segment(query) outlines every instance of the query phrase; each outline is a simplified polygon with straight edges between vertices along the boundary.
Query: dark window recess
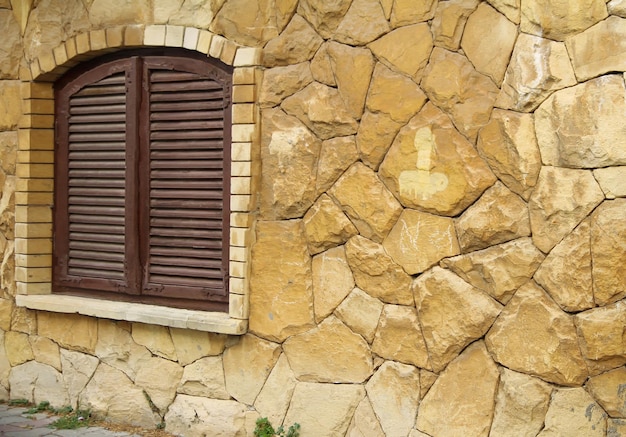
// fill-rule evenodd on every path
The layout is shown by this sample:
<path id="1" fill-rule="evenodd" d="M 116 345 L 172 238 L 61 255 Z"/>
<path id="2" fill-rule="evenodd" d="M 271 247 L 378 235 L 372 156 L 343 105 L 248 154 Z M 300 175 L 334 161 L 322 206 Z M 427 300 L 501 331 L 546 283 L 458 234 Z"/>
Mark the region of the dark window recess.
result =
<path id="1" fill-rule="evenodd" d="M 232 68 L 208 58 L 169 52 L 136 52 L 102 60 L 69 72 L 55 85 L 56 115 L 54 259 L 53 292 L 189 308 L 228 311 L 229 184 Z"/>

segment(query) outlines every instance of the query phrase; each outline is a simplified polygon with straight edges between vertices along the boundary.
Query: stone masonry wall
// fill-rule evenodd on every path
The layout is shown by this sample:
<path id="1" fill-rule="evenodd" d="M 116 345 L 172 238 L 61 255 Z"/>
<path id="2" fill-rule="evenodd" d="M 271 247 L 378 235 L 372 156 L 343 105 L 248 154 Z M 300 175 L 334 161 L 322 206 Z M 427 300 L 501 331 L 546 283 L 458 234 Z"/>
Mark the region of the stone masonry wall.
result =
<path id="1" fill-rule="evenodd" d="M 256 418 L 268 417 L 274 425 L 301 423 L 301 436 L 626 436 L 626 0 L 205 0 L 0 0 L 0 397 L 85 407 L 109 420 L 153 427 L 164 422 L 168 431 L 185 436 L 251 436 Z M 251 257 L 249 333 L 236 336 L 24 309 L 15 305 L 15 188 L 22 82 L 29 82 L 33 63 L 76 34 L 117 26 L 165 24 L 202 28 L 241 45 L 263 48 L 264 76 L 256 99 L 261 113 L 260 168 L 254 244 Z"/>

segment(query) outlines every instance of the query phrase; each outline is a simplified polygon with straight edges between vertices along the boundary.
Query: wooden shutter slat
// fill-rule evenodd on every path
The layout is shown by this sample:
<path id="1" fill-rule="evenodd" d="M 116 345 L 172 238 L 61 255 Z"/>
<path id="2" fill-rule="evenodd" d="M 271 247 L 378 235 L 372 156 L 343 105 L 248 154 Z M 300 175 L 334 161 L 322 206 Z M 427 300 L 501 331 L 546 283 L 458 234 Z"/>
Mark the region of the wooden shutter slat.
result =
<path id="1" fill-rule="evenodd" d="M 69 268 L 67 272 L 71 275 L 88 278 L 88 277 L 104 279 L 112 279 L 120 281 L 124 281 L 125 277 L 124 273 L 119 271 L 109 271 L 102 269 L 71 268 Z"/>
<path id="2" fill-rule="evenodd" d="M 199 80 L 190 78 L 189 80 L 179 81 L 160 82 L 153 79 L 151 86 L 151 92 L 155 95 L 157 93 L 164 92 L 168 93 L 173 92 L 178 92 L 195 90 L 210 91 L 217 91 L 221 97 L 222 93 L 222 88 L 220 84 L 210 80 Z"/>
<path id="3" fill-rule="evenodd" d="M 70 134 L 69 139 L 71 143 L 80 142 L 91 142 L 95 143 L 100 142 L 104 143 L 117 142 L 117 143 L 125 141 L 125 132 L 93 132 L 88 132 L 74 133 Z"/>
<path id="4" fill-rule="evenodd" d="M 72 241 L 69 245 L 70 250 L 74 250 L 89 251 L 92 253 L 104 254 L 113 253 L 118 253 L 123 255 L 125 251 L 123 244 L 112 243 L 104 242 L 94 242 Z"/>
<path id="5" fill-rule="evenodd" d="M 220 209 L 213 210 L 205 209 L 200 210 L 186 210 L 184 217 L 189 218 L 194 218 L 221 219 L 223 215 Z M 151 209 L 150 214 L 151 218 L 162 217 L 176 218 L 180 217 L 179 211 L 174 210 L 162 209 Z"/>
<path id="6" fill-rule="evenodd" d="M 197 199 L 199 200 L 183 199 L 168 199 L 152 198 L 149 205 L 153 208 L 161 208 L 184 209 L 182 210 L 191 209 L 207 209 L 222 210 L 222 200 L 205 200 Z M 187 211 L 180 211 L 180 215 L 184 217 Z M 215 196 L 217 197 L 222 198 L 219 196 Z"/>
<path id="7" fill-rule="evenodd" d="M 205 111 L 194 111 L 184 110 L 186 111 L 181 111 L 173 112 L 175 111 L 155 112 L 151 113 L 150 118 L 154 121 L 163 121 L 186 120 L 192 119 L 201 120 L 208 120 L 223 119 L 223 110 Z"/>
<path id="8" fill-rule="evenodd" d="M 172 107 L 184 108 L 185 101 L 203 101 L 210 100 L 223 101 L 223 93 L 222 89 L 216 89 L 214 90 L 190 91 L 164 92 L 156 93 L 151 95 L 151 102 L 172 102 Z"/>
<path id="9" fill-rule="evenodd" d="M 152 172 L 152 177 L 157 180 L 164 179 L 193 180 L 203 180 L 212 179 L 221 180 L 223 175 L 216 163 L 213 170 L 200 171 L 192 170 L 187 171 L 154 169 Z"/>
<path id="10" fill-rule="evenodd" d="M 85 141 L 83 142 L 74 142 L 70 144 L 69 151 L 86 151 L 84 150 L 98 151 L 107 150 L 105 151 L 121 150 L 125 149 L 125 141 L 105 141 L 93 142 Z"/>
<path id="11" fill-rule="evenodd" d="M 176 237 L 187 238 L 210 239 L 218 240 L 221 239 L 221 229 L 216 231 L 207 229 L 187 228 L 182 227 L 174 228 L 161 228 L 153 226 L 151 228 L 151 235 L 157 237 Z"/>
<path id="12" fill-rule="evenodd" d="M 223 135 L 222 130 L 210 130 L 206 131 L 200 130 L 195 131 L 186 131 L 184 137 L 180 131 L 165 131 L 151 132 L 150 137 L 151 140 L 173 140 L 178 141 L 182 140 L 186 138 L 193 139 L 221 139 Z"/>
<path id="13" fill-rule="evenodd" d="M 114 182 L 119 182 L 120 178 L 124 178 L 124 170 L 104 169 L 86 169 L 74 168 L 69 171 L 69 175 L 71 179 L 76 180 L 80 180 L 80 178 L 89 178 L 89 180 L 106 182 L 106 180 L 111 179 L 118 180 Z"/>
<path id="14" fill-rule="evenodd" d="M 123 133 L 125 129 L 125 123 L 109 123 L 104 120 L 100 123 L 71 124 L 69 129 L 70 133 L 70 141 L 73 133 L 83 133 L 85 132 L 94 134 L 97 133 L 114 132 L 119 133 Z M 70 119 L 70 124 L 72 121 Z"/>
<path id="15" fill-rule="evenodd" d="M 111 252 L 99 250 L 99 251 L 78 250 L 74 250 L 70 249 L 70 258 L 83 259 L 100 259 L 104 261 L 124 262 L 124 252 Z"/>
<path id="16" fill-rule="evenodd" d="M 198 168 L 215 169 L 222 169 L 223 163 L 221 159 L 202 160 L 197 158 L 188 158 L 191 160 L 176 160 L 172 159 L 168 160 L 154 159 L 151 162 L 151 169 L 172 169 L 172 171 L 181 171 L 177 169 L 194 169 Z M 191 156 L 196 155 L 192 153 Z"/>
<path id="17" fill-rule="evenodd" d="M 211 129 L 223 129 L 223 121 L 221 118 L 218 120 L 206 120 L 184 121 L 175 120 L 173 121 L 156 121 L 152 123 L 152 129 L 160 131 L 171 131 L 169 130 L 178 131 L 198 130 Z"/>
<path id="18" fill-rule="evenodd" d="M 151 117 L 156 116 L 157 113 L 163 112 L 175 114 L 179 112 L 211 110 L 218 110 L 223 113 L 223 100 L 199 100 L 197 101 L 190 101 L 184 102 L 184 105 L 177 105 L 176 102 L 152 102 L 150 105 Z"/>
<path id="19" fill-rule="evenodd" d="M 70 232 L 70 240 L 82 241 L 85 242 L 92 241 L 99 242 L 103 242 L 124 243 L 124 235 L 113 235 L 97 233 L 88 233 L 74 232 Z"/>
<path id="20" fill-rule="evenodd" d="M 86 113 L 82 115 L 72 115 L 70 118 L 70 123 L 75 124 L 91 124 L 95 122 L 102 123 L 111 123 L 115 122 L 120 123 L 125 123 L 125 114 L 117 111 L 111 112 L 108 111 L 95 115 L 92 113 Z"/>
<path id="21" fill-rule="evenodd" d="M 100 114 L 113 114 L 123 112 L 125 111 L 125 104 L 104 104 L 99 107 Z M 74 106 L 70 108 L 69 113 L 72 116 L 77 116 L 84 115 L 93 114 L 94 110 L 93 106 Z"/>
<path id="22" fill-rule="evenodd" d="M 93 223 L 111 225 L 124 225 L 124 216 L 97 215 L 77 214 L 70 214 L 70 221 L 75 224 L 78 223 Z"/>
<path id="23" fill-rule="evenodd" d="M 120 180 L 111 178 L 100 179 L 94 178 L 79 178 L 73 177 L 69 184 L 70 187 L 76 186 L 77 187 L 92 187 L 115 188 L 124 188 L 124 184 Z"/>
<path id="24" fill-rule="evenodd" d="M 124 105 L 126 99 L 126 95 L 108 95 L 104 96 L 99 96 L 81 97 L 73 98 L 69 101 L 72 107 L 77 106 L 89 106 L 93 108 L 91 112 L 92 113 L 96 112 L 97 113 L 101 111 L 108 105 Z M 71 114 L 71 108 L 70 111 Z"/>
<path id="25" fill-rule="evenodd" d="M 221 241 L 209 240 L 189 239 L 179 238 L 175 240 L 167 237 L 152 237 L 151 242 L 154 247 L 180 248 L 185 249 L 193 248 L 206 249 L 222 249 Z"/>
<path id="26" fill-rule="evenodd" d="M 124 230 L 124 224 L 119 225 L 115 225 L 108 223 L 89 223 L 80 222 L 76 223 L 71 223 L 70 228 L 70 232 L 91 233 L 111 234 L 116 235 L 120 235 Z"/>
<path id="27" fill-rule="evenodd" d="M 152 227 L 183 228 L 190 228 L 221 229 L 222 225 L 221 216 L 220 220 L 188 218 L 177 218 L 177 219 L 158 217 L 152 217 L 150 222 Z"/>

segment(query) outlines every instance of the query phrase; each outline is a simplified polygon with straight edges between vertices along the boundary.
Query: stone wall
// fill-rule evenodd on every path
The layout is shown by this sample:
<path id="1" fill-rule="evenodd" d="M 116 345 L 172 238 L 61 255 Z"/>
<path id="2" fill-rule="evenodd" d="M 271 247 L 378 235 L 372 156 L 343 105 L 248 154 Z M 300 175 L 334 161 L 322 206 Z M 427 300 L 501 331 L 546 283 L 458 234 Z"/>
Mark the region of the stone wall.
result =
<path id="1" fill-rule="evenodd" d="M 626 436 L 626 2 L 621 0 L 334 0 L 0 0 L 0 188 L 0 398 L 19 398 L 85 407 L 108 419 L 151 427 L 165 422 L 167 431 L 182 435 L 251 436 L 256 418 L 267 417 L 276 425 L 300 422 L 303 436 Z M 25 231 L 14 226 L 18 149 L 24 88 L 56 47 L 74 36 L 96 30 L 153 23 L 204 29 L 236 44 L 262 48 L 264 75 L 256 99 L 261 115 L 255 237 L 250 258 L 249 333 L 237 336 L 26 309 L 15 304 L 16 235 Z"/>

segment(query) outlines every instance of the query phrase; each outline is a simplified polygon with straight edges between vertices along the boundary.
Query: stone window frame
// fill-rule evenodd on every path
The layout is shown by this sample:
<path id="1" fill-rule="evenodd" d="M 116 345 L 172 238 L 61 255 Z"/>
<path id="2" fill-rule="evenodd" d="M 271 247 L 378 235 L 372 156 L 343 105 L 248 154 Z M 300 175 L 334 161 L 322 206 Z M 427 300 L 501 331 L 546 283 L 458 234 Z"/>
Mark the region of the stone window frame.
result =
<path id="1" fill-rule="evenodd" d="M 260 81 L 261 49 L 239 45 L 219 35 L 193 27 L 166 25 L 130 25 L 90 31 L 73 36 L 49 52 L 41 55 L 21 70 L 22 116 L 18 125 L 18 154 L 16 168 L 15 219 L 15 255 L 16 305 L 30 309 L 64 313 L 76 313 L 89 316 L 236 335 L 244 334 L 248 329 L 250 252 L 253 236 L 255 195 L 258 178 L 259 119 L 256 95 Z M 231 147 L 231 161 L 229 293 L 229 313 L 180 309 L 153 305 L 103 300 L 85 297 L 52 294 L 52 231 L 54 183 L 54 81 L 78 64 L 115 51 L 151 47 L 176 47 L 201 53 L 233 67 Z"/>

